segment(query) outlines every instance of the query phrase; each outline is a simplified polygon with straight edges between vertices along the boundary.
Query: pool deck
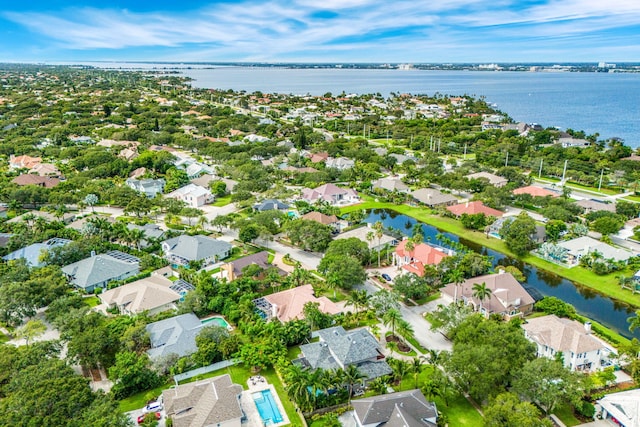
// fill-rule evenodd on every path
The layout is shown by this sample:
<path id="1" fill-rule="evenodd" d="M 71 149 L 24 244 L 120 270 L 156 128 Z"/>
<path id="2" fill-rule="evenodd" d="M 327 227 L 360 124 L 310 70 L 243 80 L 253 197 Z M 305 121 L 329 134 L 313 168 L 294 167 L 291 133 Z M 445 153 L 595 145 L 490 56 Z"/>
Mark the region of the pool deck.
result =
<path id="1" fill-rule="evenodd" d="M 253 393 L 267 389 L 271 390 L 272 395 L 283 418 L 282 423 L 272 424 L 271 426 L 276 427 L 288 425 L 290 422 L 281 402 L 280 397 L 276 391 L 274 386 L 268 383 L 264 377 L 258 376 L 253 376 L 247 382 L 248 390 L 242 391 L 241 402 L 241 407 L 248 419 L 247 423 L 243 423 L 243 426 L 252 427 L 264 427 L 263 423 L 252 396 Z"/>

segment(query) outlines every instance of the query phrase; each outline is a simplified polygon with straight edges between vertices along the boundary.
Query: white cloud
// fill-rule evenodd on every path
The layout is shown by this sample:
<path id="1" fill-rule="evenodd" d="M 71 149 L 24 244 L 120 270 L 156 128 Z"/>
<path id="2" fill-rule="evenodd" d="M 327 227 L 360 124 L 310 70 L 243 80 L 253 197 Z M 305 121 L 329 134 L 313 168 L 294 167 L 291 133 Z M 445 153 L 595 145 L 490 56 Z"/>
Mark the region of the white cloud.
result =
<path id="1" fill-rule="evenodd" d="M 345 58 L 348 51 L 361 60 L 387 60 L 384 55 L 425 55 L 445 49 L 464 50 L 468 56 L 475 53 L 472 49 L 479 44 L 496 47 L 506 38 L 513 44 L 541 38 L 554 39 L 583 36 L 640 22 L 640 2 L 634 0 L 556 0 L 520 9 L 516 0 L 498 0 L 489 4 L 481 0 L 441 0 L 429 2 L 398 0 L 391 3 L 378 0 L 326 0 L 322 2 L 311 0 L 268 0 L 264 2 L 222 3 L 196 10 L 175 12 L 139 13 L 123 10 L 85 8 L 63 11 L 52 14 L 29 12 L 6 12 L 4 16 L 36 33 L 58 42 L 63 48 L 80 50 L 141 48 L 145 47 L 176 48 L 176 54 L 185 57 L 203 56 L 192 60 L 255 59 L 270 60 L 315 55 L 330 59 L 332 51 Z M 326 19 L 313 18 L 317 12 L 331 12 Z"/>

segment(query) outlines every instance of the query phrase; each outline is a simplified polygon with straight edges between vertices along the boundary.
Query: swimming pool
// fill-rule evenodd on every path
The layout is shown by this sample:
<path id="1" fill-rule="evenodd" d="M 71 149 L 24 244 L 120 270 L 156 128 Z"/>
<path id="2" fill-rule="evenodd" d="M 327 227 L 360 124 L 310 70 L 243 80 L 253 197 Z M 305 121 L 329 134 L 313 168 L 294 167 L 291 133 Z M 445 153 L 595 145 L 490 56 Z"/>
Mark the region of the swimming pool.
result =
<path id="1" fill-rule="evenodd" d="M 202 319 L 201 322 L 203 326 L 210 326 L 214 325 L 222 327 L 229 329 L 231 329 L 230 325 L 229 324 L 223 317 L 219 316 L 214 316 L 204 319 Z"/>
<path id="2" fill-rule="evenodd" d="M 251 394 L 264 425 L 273 425 L 282 422 L 283 418 L 280 412 L 270 389 L 259 391 Z"/>

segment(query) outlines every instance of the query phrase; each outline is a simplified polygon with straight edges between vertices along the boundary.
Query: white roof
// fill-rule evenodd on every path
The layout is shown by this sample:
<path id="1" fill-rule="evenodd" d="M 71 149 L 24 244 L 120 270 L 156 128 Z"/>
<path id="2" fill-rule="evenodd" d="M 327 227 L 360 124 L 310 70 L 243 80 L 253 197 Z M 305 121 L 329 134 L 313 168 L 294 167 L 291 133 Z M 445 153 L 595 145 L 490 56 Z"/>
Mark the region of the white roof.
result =
<path id="1" fill-rule="evenodd" d="M 640 389 L 635 389 L 606 395 L 597 402 L 612 416 L 618 420 L 623 427 L 640 427 Z"/>
<path id="2" fill-rule="evenodd" d="M 633 253 L 621 248 L 617 248 L 587 236 L 584 236 L 560 243 L 557 245 L 567 249 L 571 255 L 578 256 L 582 256 L 595 251 L 599 252 L 606 259 L 613 259 L 617 261 L 625 261 L 634 256 Z"/>

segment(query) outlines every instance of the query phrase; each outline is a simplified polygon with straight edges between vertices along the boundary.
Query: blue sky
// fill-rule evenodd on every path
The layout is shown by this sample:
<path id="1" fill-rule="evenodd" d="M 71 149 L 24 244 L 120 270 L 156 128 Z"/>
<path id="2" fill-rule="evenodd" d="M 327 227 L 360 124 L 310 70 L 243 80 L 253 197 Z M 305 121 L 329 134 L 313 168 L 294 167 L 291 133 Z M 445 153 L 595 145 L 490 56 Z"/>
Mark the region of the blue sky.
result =
<path id="1" fill-rule="evenodd" d="M 640 61 L 640 0 L 634 0 L 324 0 L 184 1 L 154 0 L 119 1 L 24 0 L 11 2 L 5 0 L 0 8 L 0 61 L 80 61 L 103 60 L 186 61 L 214 62 L 218 61 L 309 62 L 501 62 Z"/>

